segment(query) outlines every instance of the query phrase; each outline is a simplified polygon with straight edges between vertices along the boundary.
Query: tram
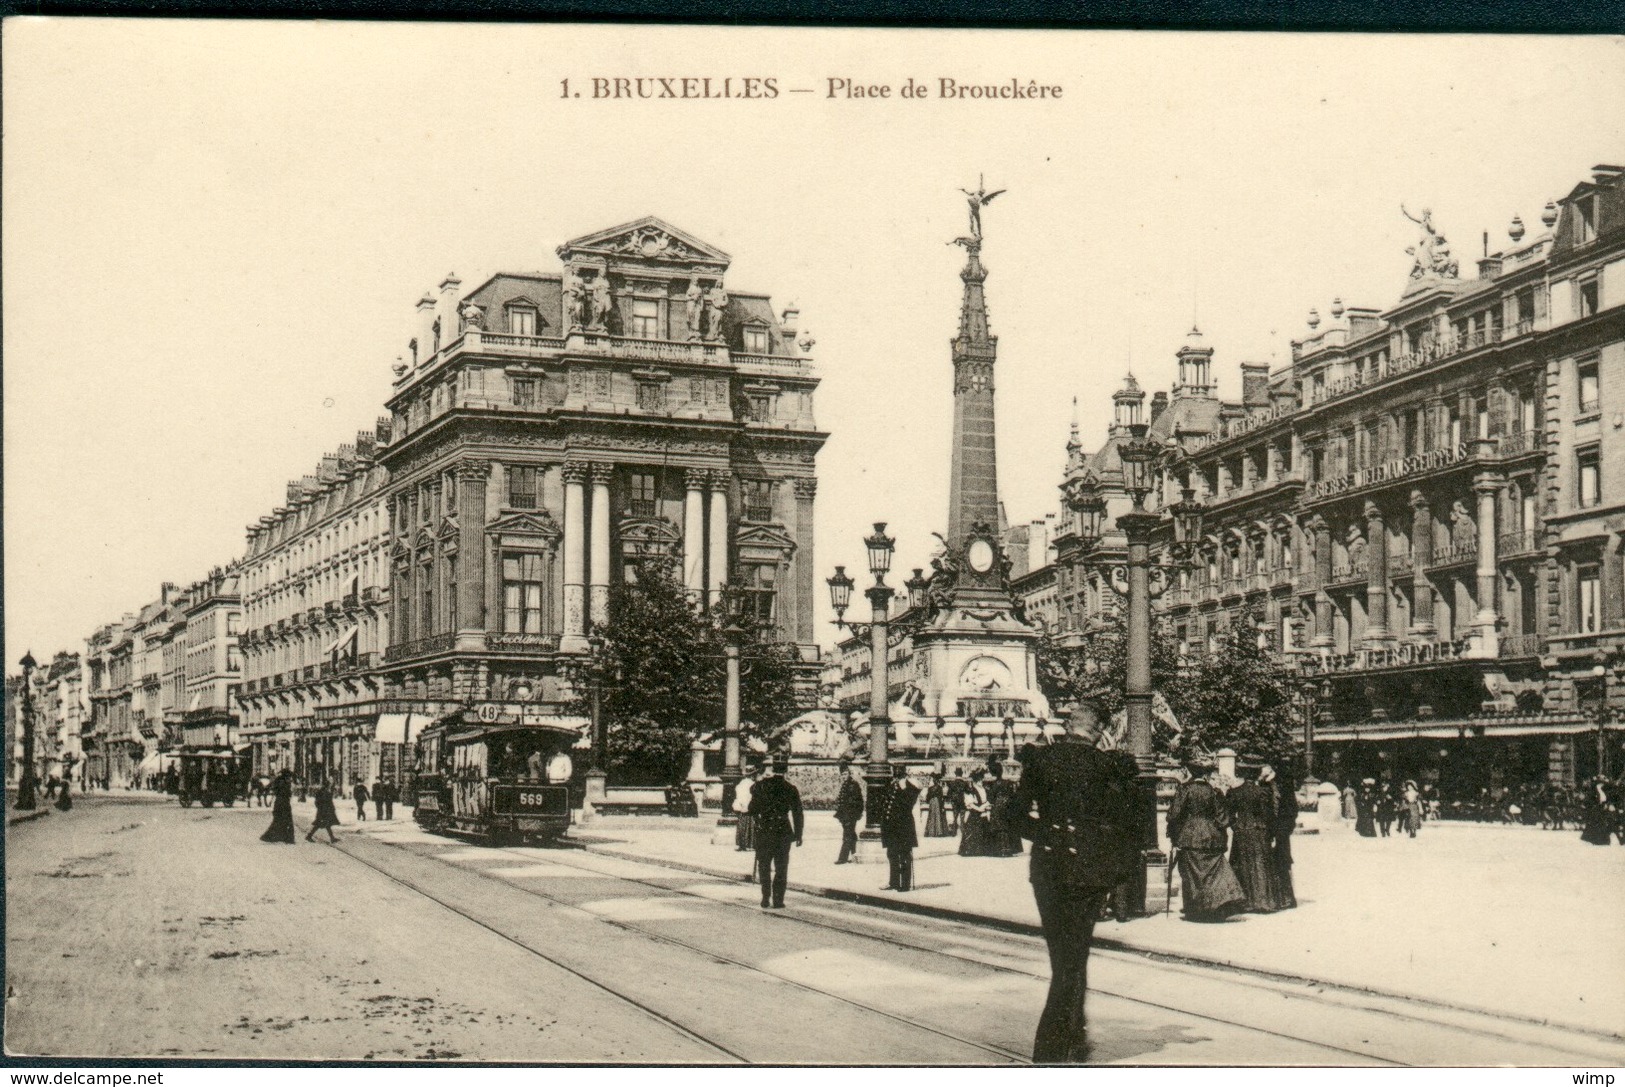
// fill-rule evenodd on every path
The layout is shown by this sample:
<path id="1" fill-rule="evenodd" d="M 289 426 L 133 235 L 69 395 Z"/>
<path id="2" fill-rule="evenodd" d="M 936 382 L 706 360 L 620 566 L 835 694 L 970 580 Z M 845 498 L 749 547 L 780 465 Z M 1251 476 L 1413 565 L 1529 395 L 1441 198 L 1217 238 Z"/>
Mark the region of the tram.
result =
<path id="1" fill-rule="evenodd" d="M 472 836 L 496 842 L 550 842 L 564 835 L 571 823 L 569 784 L 574 769 L 569 751 L 581 734 L 577 728 L 533 724 L 470 721 L 460 712 L 427 727 L 418 738 L 414 819 L 432 833 Z"/>
<path id="2" fill-rule="evenodd" d="M 239 799 L 247 801 L 250 773 L 250 761 L 227 746 L 183 748 L 177 755 L 178 771 L 176 779 L 176 794 L 182 807 L 189 808 L 196 802 L 207 808 L 217 803 L 230 807 Z"/>

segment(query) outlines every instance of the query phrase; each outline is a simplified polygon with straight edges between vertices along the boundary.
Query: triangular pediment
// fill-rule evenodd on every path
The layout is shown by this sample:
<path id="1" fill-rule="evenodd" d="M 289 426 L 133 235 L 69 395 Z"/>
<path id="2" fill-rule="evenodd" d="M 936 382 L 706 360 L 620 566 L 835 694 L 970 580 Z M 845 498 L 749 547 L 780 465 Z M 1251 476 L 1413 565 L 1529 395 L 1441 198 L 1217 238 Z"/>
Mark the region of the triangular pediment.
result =
<path id="1" fill-rule="evenodd" d="M 419 529 L 415 537 L 414 542 L 415 547 L 422 549 L 432 547 L 435 538 L 427 526 Z"/>
<path id="2" fill-rule="evenodd" d="M 676 525 L 665 517 L 632 517 L 621 520 L 619 528 L 620 536 L 624 542 L 639 543 L 656 543 L 675 546 L 680 540 L 681 535 Z"/>
<path id="3" fill-rule="evenodd" d="M 692 262 L 727 265 L 732 259 L 729 254 L 653 216 L 646 217 L 574 239 L 559 247 L 558 252 L 561 259 L 568 262 L 572 255 L 587 253 L 687 263 Z"/>
<path id="4" fill-rule="evenodd" d="M 447 516 L 442 518 L 437 533 L 438 538 L 443 540 L 454 538 L 458 532 L 458 524 L 454 517 Z"/>
<path id="5" fill-rule="evenodd" d="M 488 524 L 486 530 L 488 534 L 515 535 L 527 535 L 554 538 L 562 535 L 560 527 L 546 510 L 540 511 L 521 511 L 508 514 Z"/>
<path id="6" fill-rule="evenodd" d="M 791 552 L 796 546 L 794 539 L 781 530 L 766 525 L 754 525 L 741 528 L 735 535 L 736 546 L 743 548 L 768 548 Z"/>

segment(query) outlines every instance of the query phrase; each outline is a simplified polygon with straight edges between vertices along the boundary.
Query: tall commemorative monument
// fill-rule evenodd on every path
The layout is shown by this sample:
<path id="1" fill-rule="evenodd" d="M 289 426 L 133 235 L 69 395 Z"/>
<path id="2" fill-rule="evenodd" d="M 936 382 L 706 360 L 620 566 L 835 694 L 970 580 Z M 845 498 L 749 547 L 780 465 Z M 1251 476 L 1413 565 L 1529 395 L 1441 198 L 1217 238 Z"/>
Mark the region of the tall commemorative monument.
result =
<path id="1" fill-rule="evenodd" d="M 998 339 L 990 331 L 984 288 L 988 272 L 980 257 L 983 242 L 981 210 L 1004 190 L 987 193 L 983 184 L 975 191 L 964 190 L 969 203 L 969 234 L 953 241 L 966 250 L 959 331 L 952 344 L 954 418 L 948 523 L 941 554 L 936 557 L 927 598 L 928 616 L 912 637 L 921 715 L 973 726 L 977 735 L 999 735 L 1011 721 L 1018 736 L 1034 733 L 1051 711 L 1038 688 L 1036 650 L 1040 634 L 1023 619 L 1010 590 L 1010 564 L 1001 542 L 997 471 L 994 379 Z"/>

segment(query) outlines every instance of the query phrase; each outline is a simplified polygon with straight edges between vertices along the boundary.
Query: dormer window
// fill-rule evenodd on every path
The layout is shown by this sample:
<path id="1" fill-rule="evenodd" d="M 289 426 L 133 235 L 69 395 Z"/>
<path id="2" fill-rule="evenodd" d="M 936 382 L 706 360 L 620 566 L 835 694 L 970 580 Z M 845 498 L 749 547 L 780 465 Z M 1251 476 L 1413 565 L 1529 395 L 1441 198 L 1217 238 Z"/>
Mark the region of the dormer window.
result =
<path id="1" fill-rule="evenodd" d="M 1584 244 L 1594 241 L 1598 235 L 1598 217 L 1600 196 L 1594 193 L 1575 201 L 1574 205 L 1577 215 L 1575 244 Z"/>
<path id="2" fill-rule="evenodd" d="M 765 328 L 757 326 L 751 326 L 743 329 L 743 348 L 746 353 L 759 354 L 766 354 L 768 350 L 768 332 Z"/>
<path id="3" fill-rule="evenodd" d="M 537 335 L 537 311 L 532 307 L 524 305 L 509 306 L 507 313 L 508 321 L 508 332 L 513 335 L 532 336 Z"/>
<path id="4" fill-rule="evenodd" d="M 659 302 L 654 299 L 637 298 L 632 300 L 631 333 L 633 337 L 645 339 L 654 339 L 659 337 Z"/>

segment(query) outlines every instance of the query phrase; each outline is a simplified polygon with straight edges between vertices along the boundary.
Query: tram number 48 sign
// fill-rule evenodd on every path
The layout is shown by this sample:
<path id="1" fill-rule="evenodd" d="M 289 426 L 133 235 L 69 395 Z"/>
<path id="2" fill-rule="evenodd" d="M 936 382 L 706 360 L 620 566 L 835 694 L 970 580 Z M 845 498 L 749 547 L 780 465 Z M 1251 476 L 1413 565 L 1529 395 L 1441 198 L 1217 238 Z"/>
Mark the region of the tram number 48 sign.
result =
<path id="1" fill-rule="evenodd" d="M 497 705 L 490 703 L 478 705 L 477 712 L 478 719 L 483 723 L 488 724 L 496 723 L 499 717 L 500 710 Z"/>

